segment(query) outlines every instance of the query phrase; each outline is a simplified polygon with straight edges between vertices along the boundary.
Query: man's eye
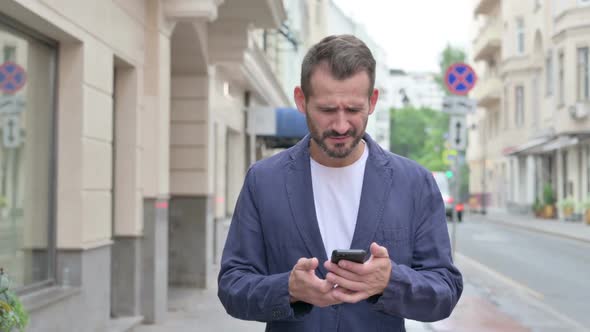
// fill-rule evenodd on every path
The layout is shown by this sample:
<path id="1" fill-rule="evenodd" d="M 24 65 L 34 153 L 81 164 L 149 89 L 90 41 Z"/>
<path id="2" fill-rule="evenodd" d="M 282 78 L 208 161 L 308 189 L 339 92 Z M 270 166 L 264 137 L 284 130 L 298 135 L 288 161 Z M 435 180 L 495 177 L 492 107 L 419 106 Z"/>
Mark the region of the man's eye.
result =
<path id="1" fill-rule="evenodd" d="M 350 108 L 349 107 L 348 112 L 355 113 L 362 111 L 359 109 Z"/>

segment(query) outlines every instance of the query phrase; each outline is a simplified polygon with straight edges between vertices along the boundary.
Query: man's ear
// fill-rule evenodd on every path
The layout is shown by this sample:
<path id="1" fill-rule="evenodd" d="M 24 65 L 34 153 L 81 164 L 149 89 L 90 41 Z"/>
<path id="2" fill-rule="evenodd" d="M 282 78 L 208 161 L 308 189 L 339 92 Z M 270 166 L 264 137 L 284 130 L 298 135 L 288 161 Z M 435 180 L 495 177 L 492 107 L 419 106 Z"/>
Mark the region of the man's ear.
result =
<path id="1" fill-rule="evenodd" d="M 306 108 L 305 110 L 306 103 L 305 96 L 300 86 L 296 86 L 294 90 L 294 99 L 297 107 L 299 111 L 305 115 L 306 113 Z"/>
<path id="2" fill-rule="evenodd" d="M 369 99 L 370 105 L 369 114 L 371 114 L 374 112 L 375 108 L 378 98 L 379 94 L 379 90 L 378 89 L 374 89 L 372 94 Z"/>

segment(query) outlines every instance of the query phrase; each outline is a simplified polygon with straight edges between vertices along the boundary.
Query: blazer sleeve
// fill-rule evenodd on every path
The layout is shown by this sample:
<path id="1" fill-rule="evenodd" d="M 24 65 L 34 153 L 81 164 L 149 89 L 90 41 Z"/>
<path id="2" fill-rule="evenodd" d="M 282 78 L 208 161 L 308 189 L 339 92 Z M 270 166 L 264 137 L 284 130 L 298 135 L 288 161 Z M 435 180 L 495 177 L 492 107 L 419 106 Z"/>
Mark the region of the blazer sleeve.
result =
<path id="1" fill-rule="evenodd" d="M 461 296 L 463 285 L 462 277 L 459 271 L 453 264 L 451 253 L 451 247 L 446 222 L 446 216 L 444 204 L 439 190 L 433 177 L 428 173 L 425 178 L 416 198 L 417 204 L 414 213 L 416 225 L 414 235 L 414 242 L 412 266 L 403 265 L 392 262 L 392 272 L 388 286 L 382 295 L 372 301 L 377 309 L 389 314 L 415 320 L 430 322 L 440 320 L 449 316 Z"/>
<path id="2" fill-rule="evenodd" d="M 269 275 L 267 267 L 264 236 L 260 221 L 259 208 L 256 201 L 256 192 L 254 168 L 250 168 L 246 177 L 245 182 L 238 199 L 223 252 L 218 280 L 218 297 L 228 313 L 234 317 L 246 320 L 255 320 L 265 322 L 295 320 L 312 310 L 312 306 L 301 302 L 290 304 L 290 296 L 288 290 L 288 286 L 290 271 L 284 273 Z"/>

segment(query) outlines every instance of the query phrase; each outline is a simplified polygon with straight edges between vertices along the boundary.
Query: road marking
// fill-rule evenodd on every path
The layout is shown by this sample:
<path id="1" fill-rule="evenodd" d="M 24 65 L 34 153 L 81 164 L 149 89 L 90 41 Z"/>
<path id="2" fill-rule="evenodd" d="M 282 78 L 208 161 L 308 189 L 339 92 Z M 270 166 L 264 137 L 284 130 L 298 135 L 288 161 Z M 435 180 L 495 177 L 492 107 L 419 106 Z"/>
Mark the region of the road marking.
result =
<path id="1" fill-rule="evenodd" d="M 576 328 L 576 331 L 583 331 L 590 332 L 589 329 L 577 321 L 559 312 L 546 303 L 544 301 L 544 295 L 517 281 L 463 254 L 456 252 L 455 260 L 471 266 L 509 286 L 515 288 L 525 294 L 535 299 L 535 300 L 524 298 L 529 304 L 533 305 L 546 312 L 556 317 L 560 320 Z"/>

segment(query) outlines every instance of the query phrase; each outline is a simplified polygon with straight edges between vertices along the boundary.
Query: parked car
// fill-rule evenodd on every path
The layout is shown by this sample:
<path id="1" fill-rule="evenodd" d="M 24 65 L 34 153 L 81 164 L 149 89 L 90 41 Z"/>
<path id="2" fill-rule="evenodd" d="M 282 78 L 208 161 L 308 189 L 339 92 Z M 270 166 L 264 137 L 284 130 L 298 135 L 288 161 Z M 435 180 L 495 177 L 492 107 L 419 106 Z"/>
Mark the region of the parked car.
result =
<path id="1" fill-rule="evenodd" d="M 451 194 L 449 180 L 444 172 L 432 172 L 441 193 L 445 205 L 446 215 L 450 221 L 452 217 L 453 207 L 455 207 L 457 214 L 457 218 L 459 222 L 461 222 L 464 208 L 463 204 L 459 202 L 455 203 L 455 198 Z"/>

